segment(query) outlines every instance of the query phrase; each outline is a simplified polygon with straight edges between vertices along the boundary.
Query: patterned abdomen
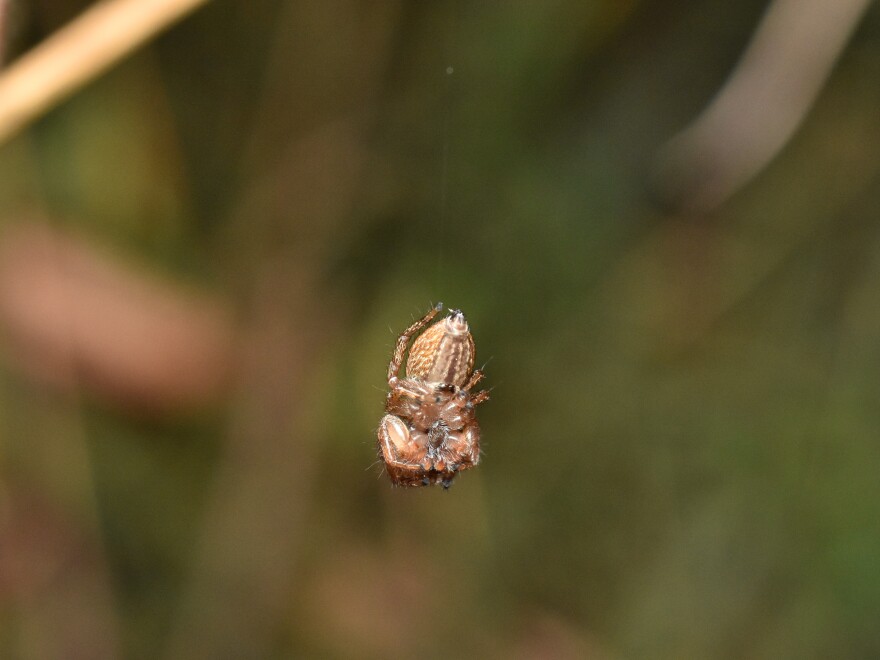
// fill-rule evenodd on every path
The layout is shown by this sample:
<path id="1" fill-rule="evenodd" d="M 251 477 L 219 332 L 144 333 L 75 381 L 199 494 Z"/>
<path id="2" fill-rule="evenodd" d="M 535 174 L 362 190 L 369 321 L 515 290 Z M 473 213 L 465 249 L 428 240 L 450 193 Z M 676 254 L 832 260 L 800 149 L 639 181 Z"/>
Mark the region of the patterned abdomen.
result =
<path id="1" fill-rule="evenodd" d="M 416 339 L 410 350 L 406 368 L 407 377 L 420 379 L 425 382 L 449 385 L 460 387 L 466 383 L 473 368 L 475 357 L 475 346 L 464 316 L 461 312 L 457 311 L 431 326 Z"/>

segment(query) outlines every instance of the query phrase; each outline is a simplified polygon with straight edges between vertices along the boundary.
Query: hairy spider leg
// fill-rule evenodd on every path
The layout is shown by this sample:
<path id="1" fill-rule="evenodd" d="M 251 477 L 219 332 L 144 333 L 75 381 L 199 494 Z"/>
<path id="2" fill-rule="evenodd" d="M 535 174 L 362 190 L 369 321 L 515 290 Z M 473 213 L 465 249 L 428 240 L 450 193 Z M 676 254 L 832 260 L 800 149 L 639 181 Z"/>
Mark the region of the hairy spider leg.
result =
<path id="1" fill-rule="evenodd" d="M 480 369 L 473 371 L 470 378 L 467 382 L 461 389 L 468 391 L 478 384 L 482 379 L 484 375 Z"/>
<path id="2" fill-rule="evenodd" d="M 442 303 L 438 303 L 423 317 L 415 322 L 400 335 L 397 341 L 388 371 L 389 386 L 397 376 L 409 343 L 413 336 L 430 322 L 442 308 Z"/>
<path id="3" fill-rule="evenodd" d="M 385 415 L 381 421 L 378 431 L 378 438 L 383 459 L 387 463 L 400 470 L 415 472 L 423 471 L 423 467 L 418 463 L 408 460 L 402 456 L 411 440 L 409 432 L 399 418 L 392 415 Z"/>
<path id="4" fill-rule="evenodd" d="M 486 401 L 490 398 L 488 390 L 482 390 L 471 397 L 470 402 L 474 407 Z"/>
<path id="5" fill-rule="evenodd" d="M 474 387 L 483 379 L 484 375 L 482 371 L 478 369 L 473 372 L 469 380 L 461 389 L 461 391 L 467 392 Z M 474 407 L 490 399 L 488 390 L 482 390 L 469 397 L 469 404 Z"/>

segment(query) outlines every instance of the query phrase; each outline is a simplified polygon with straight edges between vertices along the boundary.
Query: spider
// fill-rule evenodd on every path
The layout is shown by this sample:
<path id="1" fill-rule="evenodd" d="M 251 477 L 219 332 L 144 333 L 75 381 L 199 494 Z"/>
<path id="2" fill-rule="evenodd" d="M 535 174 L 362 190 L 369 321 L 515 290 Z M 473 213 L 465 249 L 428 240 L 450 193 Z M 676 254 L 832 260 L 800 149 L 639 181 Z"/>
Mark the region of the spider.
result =
<path id="1" fill-rule="evenodd" d="M 480 429 L 475 417 L 475 407 L 489 398 L 488 391 L 470 392 L 483 378 L 482 370 L 473 370 L 476 349 L 464 315 L 460 310 L 451 310 L 448 316 L 430 326 L 416 338 L 409 352 L 404 379 L 398 376 L 410 340 L 426 327 L 443 307 L 440 302 L 422 318 L 411 325 L 399 337 L 388 368 L 388 392 L 385 408 L 387 414 L 381 420 L 378 431 L 378 450 L 392 483 L 399 486 L 414 487 L 440 484 L 447 490 L 457 473 L 477 465 L 480 457 Z"/>

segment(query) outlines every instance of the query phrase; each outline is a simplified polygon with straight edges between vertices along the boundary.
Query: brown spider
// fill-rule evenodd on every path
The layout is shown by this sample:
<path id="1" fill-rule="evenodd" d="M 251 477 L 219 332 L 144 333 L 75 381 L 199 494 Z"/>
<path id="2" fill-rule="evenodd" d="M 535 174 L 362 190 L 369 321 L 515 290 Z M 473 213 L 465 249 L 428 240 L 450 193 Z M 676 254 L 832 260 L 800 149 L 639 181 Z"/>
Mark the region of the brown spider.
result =
<path id="1" fill-rule="evenodd" d="M 380 457 L 393 484 L 412 487 L 440 484 L 447 489 L 457 473 L 478 465 L 480 430 L 475 417 L 475 407 L 489 398 L 488 392 L 483 390 L 471 395 L 470 390 L 484 377 L 481 370 L 473 370 L 475 348 L 464 313 L 452 309 L 448 316 L 432 325 L 415 339 L 409 352 L 405 378 L 399 378 L 398 374 L 410 340 L 426 326 L 443 307 L 441 302 L 422 318 L 411 325 L 398 339 L 388 370 L 388 392 L 385 409 L 387 414 L 381 420 L 378 431 L 378 445 Z"/>

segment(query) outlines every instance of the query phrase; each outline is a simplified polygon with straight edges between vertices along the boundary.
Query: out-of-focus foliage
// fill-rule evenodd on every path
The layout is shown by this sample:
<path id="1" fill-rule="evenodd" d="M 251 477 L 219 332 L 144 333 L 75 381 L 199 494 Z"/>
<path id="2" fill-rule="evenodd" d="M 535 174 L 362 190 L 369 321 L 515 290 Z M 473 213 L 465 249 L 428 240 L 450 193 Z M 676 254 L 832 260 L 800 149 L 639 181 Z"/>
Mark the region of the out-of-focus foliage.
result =
<path id="1" fill-rule="evenodd" d="M 215 1 L 62 105 L 0 151 L 0 312 L 5 360 L 0 395 L 0 655 L 7 657 L 875 657 L 880 654 L 880 413 L 880 86 L 880 12 L 868 11 L 800 131 L 767 169 L 717 211 L 696 217 L 663 206 L 651 192 L 658 151 L 721 89 L 766 7 L 763 1 L 356 2 Z M 451 490 L 391 490 L 375 463 L 374 432 L 382 411 L 385 369 L 396 334 L 437 299 L 467 312 L 493 398 L 482 409 L 484 464 L 460 477 Z M 16 48 L 24 49 L 76 14 L 83 2 L 43 0 L 18 9 Z M 54 238 L 30 239 L 33 225 Z"/>

